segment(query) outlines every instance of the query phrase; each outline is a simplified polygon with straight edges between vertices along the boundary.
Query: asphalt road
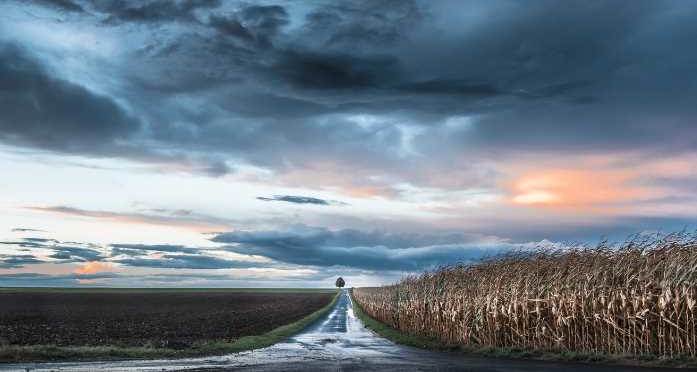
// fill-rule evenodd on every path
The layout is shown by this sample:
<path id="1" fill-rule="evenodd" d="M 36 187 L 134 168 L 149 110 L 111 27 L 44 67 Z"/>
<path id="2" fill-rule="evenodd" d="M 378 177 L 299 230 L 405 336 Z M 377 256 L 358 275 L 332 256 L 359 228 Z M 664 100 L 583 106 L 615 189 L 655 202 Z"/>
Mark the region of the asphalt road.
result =
<path id="1" fill-rule="evenodd" d="M 155 360 L 95 362 L 0 365 L 0 370 L 33 371 L 168 371 L 177 370 L 200 371 L 220 371 L 231 370 L 254 371 L 446 371 L 505 372 L 557 371 L 562 372 L 591 371 L 601 372 L 658 371 L 672 371 L 667 369 L 591 365 L 521 360 L 494 359 L 466 356 L 461 354 L 432 352 L 398 345 L 376 335 L 364 327 L 360 320 L 354 316 L 351 300 L 345 290 L 329 315 L 290 339 L 267 348 L 222 356 L 173 360 Z"/>

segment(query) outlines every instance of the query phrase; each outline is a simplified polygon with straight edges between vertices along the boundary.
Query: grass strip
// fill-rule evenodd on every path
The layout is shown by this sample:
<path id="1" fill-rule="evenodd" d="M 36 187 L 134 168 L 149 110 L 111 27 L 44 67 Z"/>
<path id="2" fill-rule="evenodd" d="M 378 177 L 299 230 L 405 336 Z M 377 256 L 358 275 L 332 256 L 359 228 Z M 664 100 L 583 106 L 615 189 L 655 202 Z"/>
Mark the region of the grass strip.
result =
<path id="1" fill-rule="evenodd" d="M 191 348 L 179 349 L 148 347 L 92 346 L 71 346 L 37 345 L 26 346 L 12 345 L 0 345 L 0 363 L 42 362 L 55 361 L 83 361 L 137 359 L 172 358 L 178 358 L 219 355 L 267 347 L 279 342 L 299 332 L 322 317 L 332 309 L 336 302 L 340 293 L 338 290 L 331 302 L 324 307 L 295 322 L 278 327 L 266 333 L 259 335 L 244 336 L 232 342 L 214 341 L 205 341 L 194 344 Z"/>
<path id="2" fill-rule="evenodd" d="M 481 357 L 515 359 L 526 359 L 550 361 L 615 364 L 652 367 L 697 368 L 697 360 L 688 357 L 660 358 L 653 355 L 642 355 L 638 356 L 628 355 L 606 355 L 602 354 L 567 351 L 558 352 L 512 348 L 481 347 L 444 344 L 436 339 L 405 333 L 375 319 L 365 313 L 350 291 L 354 314 L 361 320 L 366 327 L 381 336 L 398 344 L 435 351 L 448 352 L 457 352 L 473 356 Z"/>

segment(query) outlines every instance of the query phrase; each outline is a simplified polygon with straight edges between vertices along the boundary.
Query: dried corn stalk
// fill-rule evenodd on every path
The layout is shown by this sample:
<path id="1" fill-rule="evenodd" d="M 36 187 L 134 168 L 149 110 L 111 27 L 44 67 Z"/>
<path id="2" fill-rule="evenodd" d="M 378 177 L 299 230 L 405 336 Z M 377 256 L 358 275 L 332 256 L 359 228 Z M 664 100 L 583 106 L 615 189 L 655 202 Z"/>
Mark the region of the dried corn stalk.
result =
<path id="1" fill-rule="evenodd" d="M 558 351 L 562 350 L 616 354 L 651 354 L 661 356 L 695 356 L 697 348 L 695 321 L 697 297 L 697 241 L 694 236 L 681 233 L 653 239 L 635 238 L 617 247 L 608 247 L 605 243 L 593 248 L 550 252 L 520 253 L 496 258 L 474 265 L 457 265 L 405 279 L 396 285 L 374 288 L 356 288 L 353 292 L 354 299 L 372 317 L 408 333 L 436 338 L 447 344 L 526 348 Z"/>

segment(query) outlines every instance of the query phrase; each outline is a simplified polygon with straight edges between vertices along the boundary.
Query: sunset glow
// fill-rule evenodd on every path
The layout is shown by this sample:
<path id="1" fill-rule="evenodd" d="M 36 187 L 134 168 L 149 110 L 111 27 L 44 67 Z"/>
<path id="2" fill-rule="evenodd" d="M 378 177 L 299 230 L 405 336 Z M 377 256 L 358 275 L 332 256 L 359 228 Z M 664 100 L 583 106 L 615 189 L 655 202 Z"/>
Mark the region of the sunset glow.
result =
<path id="1" fill-rule="evenodd" d="M 83 275 L 95 274 L 97 273 L 114 271 L 114 267 L 112 264 L 103 262 L 94 261 L 92 262 L 88 262 L 82 265 L 74 271 L 76 274 Z"/>
<path id="2" fill-rule="evenodd" d="M 518 192 L 513 198 L 514 203 L 527 204 L 552 205 L 562 207 L 575 207 L 610 206 L 633 200 L 639 199 L 648 195 L 650 191 L 631 185 L 632 175 L 619 171 L 562 170 L 550 170 L 548 171 L 538 171 L 523 176 L 514 183 L 514 192 Z"/>

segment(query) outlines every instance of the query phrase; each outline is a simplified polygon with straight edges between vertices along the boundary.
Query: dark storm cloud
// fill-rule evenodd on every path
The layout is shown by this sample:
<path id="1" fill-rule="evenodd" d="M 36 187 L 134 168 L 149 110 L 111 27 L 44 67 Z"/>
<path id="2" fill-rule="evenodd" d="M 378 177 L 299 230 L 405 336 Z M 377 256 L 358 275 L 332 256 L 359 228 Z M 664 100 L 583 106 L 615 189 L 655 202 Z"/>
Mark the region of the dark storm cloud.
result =
<path id="1" fill-rule="evenodd" d="M 21 255 L 0 255 L 0 268 L 6 269 L 9 268 L 19 268 L 23 267 L 28 264 L 32 264 L 44 262 L 31 255 L 27 255 L 23 254 Z"/>
<path id="2" fill-rule="evenodd" d="M 398 62 L 395 57 L 386 55 L 379 55 L 359 56 L 346 53 L 332 53 L 317 51 L 295 50 L 287 50 L 279 54 L 277 60 L 268 73 L 273 76 L 279 76 L 297 88 L 304 89 L 333 90 L 362 89 L 381 88 L 387 85 L 398 71 Z"/>
<path id="3" fill-rule="evenodd" d="M 62 10 L 72 12 L 83 12 L 84 10 L 82 6 L 72 1 L 68 0 L 34 0 L 36 3 L 56 8 Z"/>
<path id="4" fill-rule="evenodd" d="M 235 260 L 212 256 L 204 249 L 180 245 L 160 244 L 110 244 L 108 248 L 88 243 L 62 242 L 54 239 L 34 238 L 26 238 L 19 241 L 0 242 L 0 244 L 26 248 L 30 252 L 34 249 L 46 249 L 52 251 L 48 256 L 51 260 L 43 260 L 32 254 L 8 255 L 0 254 L 0 268 L 21 268 L 28 264 L 51 262 L 65 263 L 98 262 L 118 263 L 125 266 L 172 269 L 221 269 L 238 268 L 269 267 L 269 263 Z"/>
<path id="5" fill-rule="evenodd" d="M 97 95 L 78 85 L 53 77 L 32 57 L 25 51 L 14 45 L 0 42 L 0 139 L 7 142 L 35 146 L 47 149 L 74 152 L 100 152 L 102 148 L 112 146 L 116 140 L 125 139 L 140 128 L 140 123 L 128 114 L 109 97 Z"/>
<path id="6" fill-rule="evenodd" d="M 483 97 L 500 95 L 505 93 L 494 86 L 484 83 L 475 83 L 464 81 L 442 80 L 427 80 L 429 81 L 416 82 L 404 84 L 397 87 L 399 90 L 411 93 L 430 94 L 450 94 L 468 96 L 479 96 Z"/>
<path id="7" fill-rule="evenodd" d="M 192 254 L 199 253 L 201 250 L 197 248 L 188 247 L 181 245 L 157 244 L 119 244 L 110 244 L 112 255 L 113 257 L 120 254 L 133 255 L 141 255 L 153 252 L 187 253 Z"/>
<path id="8" fill-rule="evenodd" d="M 355 230 L 342 230 L 334 231 L 322 228 L 299 227 L 285 231 L 264 231 L 223 233 L 213 238 L 215 242 L 232 244 L 225 249 L 238 253 L 264 256 L 282 262 L 293 264 L 319 266 L 344 266 L 370 270 L 395 270 L 414 271 L 459 262 L 469 262 L 514 249 L 514 245 L 504 243 L 496 244 L 477 243 L 472 237 L 461 234 L 447 234 L 437 235 L 384 233 L 379 231 L 367 232 Z"/>
<path id="9" fill-rule="evenodd" d="M 590 6 L 579 2 L 566 7 L 548 1 L 522 7 L 508 4 L 498 6 L 499 16 L 489 22 L 477 19 L 467 34 L 441 14 L 449 6 L 441 3 L 417 6 L 403 1 L 410 10 L 392 9 L 382 3 L 360 3 L 352 9 L 322 8 L 311 11 L 298 37 L 303 43 L 280 43 L 262 55 L 271 62 L 263 65 L 244 59 L 242 66 L 253 75 L 258 73 L 289 103 L 258 114 L 257 119 L 271 118 L 289 106 L 295 109 L 294 116 L 301 118 L 304 112 L 316 137 L 335 142 L 330 157 L 348 157 L 339 151 L 352 145 L 342 134 L 350 128 L 321 126 L 315 117 L 326 112 L 342 113 L 370 112 L 392 115 L 394 111 L 409 112 L 416 119 L 422 114 L 434 115 L 425 124 L 431 126 L 452 115 L 473 114 L 482 116 L 471 130 L 445 140 L 437 152 L 454 151 L 466 144 L 476 148 L 503 145 L 505 149 L 534 148 L 548 144 L 562 150 L 573 144 L 601 148 L 634 146 L 636 141 L 657 147 L 656 137 L 685 142 L 685 136 L 673 137 L 673 131 L 690 135 L 689 119 L 693 114 L 688 105 L 678 104 L 667 132 L 653 122 L 663 115 L 659 101 L 645 105 L 637 103 L 631 76 L 642 77 L 645 85 L 663 85 L 667 71 L 650 63 L 656 57 L 647 55 L 645 43 L 640 50 L 630 39 L 639 35 L 643 38 L 662 31 L 646 28 L 648 24 L 660 22 L 663 13 L 660 6 L 645 1 L 630 6 L 604 1 Z M 298 129 L 299 123 L 282 126 L 263 124 L 263 136 L 278 137 L 288 150 L 296 146 L 291 132 Z M 374 28 L 359 25 L 372 12 L 385 14 L 384 18 L 402 17 L 409 26 L 394 28 L 376 21 Z M 227 106 L 231 113 L 244 113 L 247 105 Z M 389 164 L 389 154 L 373 154 L 383 164 Z M 290 100 L 302 98 L 302 102 L 318 104 L 295 107 Z M 685 23 L 679 34 L 693 33 L 695 28 Z M 472 4 L 476 11 L 491 12 L 484 4 Z M 366 36 L 370 33 L 399 36 L 381 37 L 379 41 Z M 637 112 L 644 112 L 647 125 L 636 121 Z M 278 81 L 288 82 L 290 91 L 273 84 Z M 323 145 L 311 145 L 306 150 L 321 152 Z M 323 97 L 315 92 L 328 90 L 338 93 Z M 450 27 L 451 32 L 439 33 L 436 28 Z M 666 8 L 681 7 L 676 3 L 665 3 Z M 432 154 L 434 148 L 416 146 Z M 272 150 L 258 156 L 272 156 Z M 430 144 L 428 132 L 423 143 Z M 251 141 L 266 142 L 258 136 Z M 321 28 L 325 33 L 310 33 Z M 325 34 L 335 35 L 321 41 Z"/>
<path id="10" fill-rule="evenodd" d="M 66 261 L 75 262 L 96 261 L 104 259 L 106 257 L 104 251 L 95 246 L 92 248 L 87 248 L 56 245 L 49 247 L 55 251 L 50 257 L 56 259 Z"/>
<path id="11" fill-rule="evenodd" d="M 314 38 L 319 38 L 323 47 L 343 47 L 361 45 L 376 45 L 385 46 L 399 41 L 409 29 L 416 27 L 423 18 L 423 10 L 414 1 L 386 0 L 374 1 L 358 1 L 339 3 L 329 3 L 318 7 L 307 14 L 305 27 L 308 33 L 312 33 Z"/>
<path id="12" fill-rule="evenodd" d="M 234 260 L 216 257 L 209 255 L 205 249 L 179 245 L 159 244 L 110 244 L 111 256 L 110 262 L 113 262 L 128 266 L 137 267 L 181 269 L 223 269 L 236 268 L 267 267 L 269 264 L 257 262 Z M 153 257 L 152 253 L 159 253 Z"/>
<path id="13" fill-rule="evenodd" d="M 53 239 L 45 238 L 41 238 L 27 237 L 17 241 L 0 241 L 0 244 L 7 245 L 13 245 L 25 248 L 34 248 L 51 247 L 56 245 L 60 243 L 60 241 Z"/>
<path id="14" fill-rule="evenodd" d="M 258 200 L 267 201 L 280 201 L 298 204 L 330 205 L 344 205 L 345 203 L 338 201 L 321 199 L 319 198 L 303 196 L 287 195 L 275 195 L 272 197 L 257 197 Z"/>
<path id="15" fill-rule="evenodd" d="M 253 41 L 254 37 L 248 29 L 242 25 L 240 21 L 236 19 L 229 19 L 224 17 L 218 16 L 210 16 L 209 24 L 222 34 L 230 36 L 246 41 Z"/>
<path id="16" fill-rule="evenodd" d="M 39 238 L 27 237 L 29 238 L 24 238 L 23 240 L 28 242 L 47 243 L 59 243 L 59 241 L 54 239 L 46 238 Z"/>
<path id="17" fill-rule="evenodd" d="M 39 248 L 53 251 L 48 257 L 66 262 L 80 262 L 101 260 L 106 258 L 104 250 L 99 246 L 90 243 L 64 242 L 55 239 L 45 238 L 37 238 L 30 237 L 15 241 L 8 241 L 0 242 L 0 244 L 25 248 L 29 251 Z"/>
<path id="18" fill-rule="evenodd" d="M 325 113 L 329 113 L 333 110 L 326 105 L 307 100 L 289 97 L 286 97 L 268 93 L 251 93 L 239 94 L 230 94 L 222 105 L 226 110 L 230 110 L 243 117 L 255 118 L 288 119 L 296 119 L 306 117 L 308 114 L 317 115 Z M 274 107 L 273 111 L 269 111 L 269 107 Z"/>
<path id="19" fill-rule="evenodd" d="M 220 269 L 239 268 L 264 267 L 268 264 L 253 262 L 231 260 L 208 256 L 187 254 L 167 254 L 157 258 L 146 258 L 142 257 L 118 259 L 111 261 L 124 265 L 136 267 L 160 268 L 181 269 Z"/>
<path id="20" fill-rule="evenodd" d="M 229 16 L 224 16 L 212 15 L 209 20 L 209 24 L 223 36 L 235 38 L 246 44 L 252 44 L 257 47 L 262 48 L 267 48 L 271 46 L 272 40 L 280 31 L 282 27 L 288 24 L 288 14 L 284 7 L 275 5 L 269 6 L 250 5 Z"/>
<path id="21" fill-rule="evenodd" d="M 299 226 L 286 231 L 238 232 L 220 234 L 211 240 L 218 242 L 231 243 L 231 239 L 238 243 L 254 243 L 265 242 L 271 245 L 278 238 L 298 241 L 299 244 L 318 243 L 329 246 L 385 246 L 391 248 L 407 248 L 432 245 L 454 244 L 473 241 L 473 237 L 465 234 L 457 233 L 440 234 L 396 233 L 377 231 L 368 232 L 359 230 L 349 229 L 334 231 L 322 228 Z"/>
<path id="22" fill-rule="evenodd" d="M 674 153 L 697 146 L 695 49 L 697 5 L 689 1 L 639 1 L 628 3 L 612 1 L 531 2 L 361 1 L 346 3 L 273 3 L 259 4 L 198 1 L 98 2 L 85 7 L 93 13 L 81 15 L 86 23 L 109 19 L 114 25 L 98 29 L 122 41 L 112 70 L 95 70 L 93 75 L 117 82 L 111 96 L 95 95 L 77 83 L 53 77 L 33 55 L 5 46 L 0 54 L 0 139 L 6 143 L 94 155 L 109 154 L 144 161 L 199 162 L 198 171 L 214 177 L 232 172 L 225 160 L 234 159 L 282 171 L 322 159 L 352 169 L 367 169 L 397 182 L 428 183 L 414 175 L 414 162 L 426 160 L 441 173 L 449 172 L 449 160 L 465 151 L 473 163 L 494 153 L 510 157 L 527 150 L 564 152 L 636 150 Z M 396 122 L 417 125 L 422 131 L 411 144 L 418 158 L 399 152 L 408 137 L 395 126 Z M 474 117 L 470 126 L 443 131 L 448 119 L 461 116 Z M 353 115 L 375 115 L 379 128 L 364 127 L 349 118 Z M 74 61 L 78 52 L 66 49 L 55 54 Z M 35 41 L 12 41 L 27 48 Z M 96 58 L 92 63 L 100 68 L 105 61 Z M 127 103 L 128 113 L 116 102 Z M 122 147 L 119 153 L 113 147 L 117 141 Z"/>
<path id="23" fill-rule="evenodd" d="M 160 0 L 141 2 L 132 2 L 120 0 L 115 0 L 96 3 L 98 9 L 110 15 L 106 21 L 111 23 L 124 22 L 141 22 L 145 23 L 154 22 L 183 21 L 196 21 L 195 10 L 202 8 L 216 8 L 221 4 L 220 0 Z"/>
<path id="24" fill-rule="evenodd" d="M 109 248 L 89 243 L 63 242 L 53 239 L 37 238 L 25 238 L 20 241 L 14 241 L 0 242 L 0 244 L 21 247 L 30 252 L 34 249 L 45 249 L 53 252 L 47 256 L 51 260 L 43 260 L 32 254 L 8 255 L 0 254 L 0 268 L 20 268 L 28 264 L 51 262 L 66 263 L 97 262 L 117 263 L 125 266 L 155 268 L 178 269 L 221 269 L 238 268 L 269 267 L 269 263 L 235 260 L 216 257 L 206 253 L 206 249 L 168 244 L 112 244 L 107 247 Z"/>
<path id="25" fill-rule="evenodd" d="M 0 241 L 0 244 L 5 245 L 9 245 L 18 246 L 24 248 L 40 248 L 44 246 L 44 244 L 34 242 L 24 241 Z"/>

